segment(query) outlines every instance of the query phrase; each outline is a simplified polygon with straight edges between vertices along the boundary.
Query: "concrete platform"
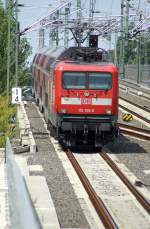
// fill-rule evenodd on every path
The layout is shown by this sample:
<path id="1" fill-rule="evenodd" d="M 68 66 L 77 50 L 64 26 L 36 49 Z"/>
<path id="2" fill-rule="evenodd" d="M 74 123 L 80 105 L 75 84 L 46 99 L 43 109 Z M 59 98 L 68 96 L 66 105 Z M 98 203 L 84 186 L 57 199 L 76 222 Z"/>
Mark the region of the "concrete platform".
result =
<path id="1" fill-rule="evenodd" d="M 1 153 L 0 158 L 0 229 L 2 229 L 7 228 L 7 229 L 11 228 L 10 217 L 9 207 L 8 194 L 8 187 L 6 174 L 5 167 L 4 159 L 4 155 L 2 155 L 2 150 L 0 150 L 0 155 Z"/>
<path id="2" fill-rule="evenodd" d="M 55 210 L 55 208 L 51 197 L 47 186 L 45 177 L 43 176 L 31 176 L 26 180 L 28 185 L 28 186 L 32 200 L 34 204 L 36 211 L 39 217 L 43 228 L 48 227 L 46 228 L 53 229 L 58 229 L 60 228 Z"/>
<path id="3" fill-rule="evenodd" d="M 60 227 L 55 209 L 52 198 L 51 197 L 46 181 L 45 177 L 43 175 L 43 170 L 42 166 L 38 165 L 28 166 L 27 163 L 26 159 L 21 156 L 16 155 L 16 160 L 18 164 L 25 179 L 30 195 L 32 201 L 36 210 L 38 216 L 43 229 L 60 229 Z M 34 174 L 34 173 L 39 175 L 31 175 Z"/>

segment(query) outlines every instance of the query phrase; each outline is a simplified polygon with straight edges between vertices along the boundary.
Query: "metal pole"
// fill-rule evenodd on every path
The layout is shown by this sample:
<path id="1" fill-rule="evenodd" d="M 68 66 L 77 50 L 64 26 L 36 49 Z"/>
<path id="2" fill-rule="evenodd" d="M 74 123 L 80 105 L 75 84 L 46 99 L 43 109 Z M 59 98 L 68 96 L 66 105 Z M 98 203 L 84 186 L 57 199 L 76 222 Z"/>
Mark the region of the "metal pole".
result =
<path id="1" fill-rule="evenodd" d="M 137 44 L 138 56 L 137 54 L 138 60 L 138 71 L 137 80 L 137 84 L 141 83 L 140 82 L 141 74 L 141 39 L 140 34 L 137 42 Z"/>
<path id="2" fill-rule="evenodd" d="M 90 0 L 89 13 L 89 26 L 93 21 L 93 17 L 95 8 L 96 0 Z M 90 33 L 87 39 L 87 46 L 89 46 L 89 39 Z"/>
<path id="3" fill-rule="evenodd" d="M 18 57 L 19 43 L 19 35 L 18 31 L 19 33 L 18 28 L 18 0 L 16 0 L 15 4 L 15 8 L 16 20 L 16 32 L 15 30 L 16 34 L 16 48 L 15 63 L 15 72 L 16 82 L 16 86 L 18 86 Z"/>
<path id="4" fill-rule="evenodd" d="M 43 48 L 44 46 L 44 29 L 40 29 L 39 32 L 39 49 Z"/>
<path id="5" fill-rule="evenodd" d="M 5 141 L 5 151 L 4 149 L 5 157 L 4 162 L 6 165 L 7 160 L 6 149 L 6 139 Z M 4 137 L 6 138 L 6 136 Z"/>
<path id="6" fill-rule="evenodd" d="M 125 76 L 125 70 L 124 63 L 125 51 L 124 42 L 125 44 L 125 39 L 124 34 L 125 36 L 124 29 L 124 9 L 125 5 L 124 4 L 124 0 L 121 0 L 121 38 L 120 53 L 120 57 L 121 61 L 120 62 L 120 66 L 122 71 L 121 74 L 122 74 L 121 78 L 124 78 Z"/>
<path id="7" fill-rule="evenodd" d="M 125 31 L 126 37 L 128 35 L 129 23 L 129 9 L 130 3 L 129 5 L 130 0 L 126 0 L 126 4 L 125 17 Z"/>
<path id="8" fill-rule="evenodd" d="M 117 33 L 115 33 L 115 39 L 114 52 L 114 63 L 117 67 L 118 64 L 117 59 Z"/>
<path id="9" fill-rule="evenodd" d="M 125 19 L 124 21 L 125 25 L 123 29 L 124 33 L 123 31 L 123 75 L 125 79 L 125 73 L 126 75 L 125 68 L 125 64 L 127 64 L 125 60 L 125 47 L 127 51 L 128 49 L 128 38 L 129 22 L 129 9 L 130 3 L 129 5 L 130 0 L 126 0 L 125 9 Z"/>
<path id="10" fill-rule="evenodd" d="M 54 29 L 50 28 L 49 31 L 49 46 L 50 48 L 54 46 Z M 51 14 L 49 18 L 51 22 L 53 19 L 52 15 Z"/>
<path id="11" fill-rule="evenodd" d="M 9 96 L 10 80 L 10 65 L 11 55 L 10 57 L 11 51 L 11 38 L 10 40 L 11 32 L 11 12 L 12 8 L 11 3 L 7 0 L 6 1 L 6 8 L 8 13 L 7 20 L 8 20 L 7 23 L 7 102 L 6 100 L 7 106 L 7 128 L 5 132 L 5 141 L 6 143 L 6 139 L 8 130 L 8 126 L 9 112 Z M 5 164 L 6 162 L 6 147 L 5 149 Z"/>
<path id="12" fill-rule="evenodd" d="M 59 29 L 57 25 L 56 32 L 56 46 L 60 45 L 59 44 Z M 59 10 L 57 10 L 56 15 L 56 19 L 59 20 Z"/>
<path id="13" fill-rule="evenodd" d="M 78 26 L 77 33 L 78 43 L 78 47 L 81 47 L 81 37 L 82 39 L 81 32 L 81 0 L 77 0 L 77 18 Z"/>
<path id="14" fill-rule="evenodd" d="M 7 34 L 8 32 L 7 37 L 7 106 L 9 103 L 9 88 L 10 72 L 10 30 L 11 20 L 10 22 L 11 18 L 11 14 L 10 16 L 11 12 L 11 5 L 7 2 L 6 1 L 8 13 L 8 23 Z"/>
<path id="15" fill-rule="evenodd" d="M 137 43 L 137 47 L 138 55 L 137 54 L 138 60 L 138 71 L 137 80 L 137 84 L 141 83 L 140 82 L 141 76 L 141 38 L 140 33 L 138 39 Z M 140 14 L 140 18 L 139 20 L 140 22 L 142 18 L 142 14 Z"/>
<path id="16" fill-rule="evenodd" d="M 67 47 L 68 47 L 69 31 L 67 28 L 68 17 L 69 9 L 69 5 L 68 3 L 68 7 L 65 8 L 65 28 L 64 41 L 64 46 Z"/>
<path id="17" fill-rule="evenodd" d="M 97 0 L 90 0 L 90 9 L 89 16 L 92 21 L 93 19 L 94 12 L 95 6 L 95 1 Z"/>

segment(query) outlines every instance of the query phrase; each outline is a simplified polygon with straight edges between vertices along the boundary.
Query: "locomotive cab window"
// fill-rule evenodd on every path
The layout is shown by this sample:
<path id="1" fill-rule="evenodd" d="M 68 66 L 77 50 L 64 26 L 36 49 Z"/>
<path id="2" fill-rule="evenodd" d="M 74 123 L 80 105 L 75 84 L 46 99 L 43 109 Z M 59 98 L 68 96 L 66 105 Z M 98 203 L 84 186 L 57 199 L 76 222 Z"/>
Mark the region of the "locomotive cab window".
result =
<path id="1" fill-rule="evenodd" d="M 110 73 L 96 72 L 64 72 L 63 75 L 62 80 L 62 84 L 63 88 L 68 89 L 83 89 L 100 90 L 107 90 L 111 89 L 112 83 L 112 77 Z"/>
<path id="2" fill-rule="evenodd" d="M 112 81 L 112 77 L 111 74 L 107 73 L 89 73 L 89 89 L 96 89 L 107 90 L 111 88 Z"/>
<path id="3" fill-rule="evenodd" d="M 86 73 L 76 72 L 65 72 L 63 75 L 62 82 L 63 88 L 68 89 L 86 89 Z"/>

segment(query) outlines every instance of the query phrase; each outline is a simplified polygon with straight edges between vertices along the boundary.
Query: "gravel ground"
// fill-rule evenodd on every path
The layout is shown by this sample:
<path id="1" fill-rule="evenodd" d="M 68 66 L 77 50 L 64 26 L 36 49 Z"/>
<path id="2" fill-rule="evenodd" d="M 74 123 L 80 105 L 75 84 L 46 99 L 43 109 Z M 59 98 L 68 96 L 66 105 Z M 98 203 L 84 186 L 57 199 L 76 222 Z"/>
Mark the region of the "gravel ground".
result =
<path id="1" fill-rule="evenodd" d="M 53 151 L 54 151 L 53 147 L 50 143 L 48 138 L 46 138 L 46 135 L 41 135 L 35 134 L 36 141 L 38 148 L 38 152 L 34 159 L 30 160 L 30 163 L 38 164 L 42 164 L 44 168 L 45 174 L 49 188 L 51 194 L 53 199 L 61 226 L 65 228 L 72 227 L 80 228 L 83 227 L 88 228 L 88 224 L 87 221 L 83 215 L 82 211 L 72 189 L 72 188 L 63 168 L 62 167 L 57 156 Z M 146 141 L 142 141 L 137 139 L 125 136 L 120 136 L 114 143 L 110 143 L 106 146 L 114 153 L 115 153 L 119 160 L 123 163 L 128 167 L 130 171 L 134 173 L 137 178 L 141 180 L 146 187 L 150 190 L 150 175 L 144 173 L 144 170 L 150 170 L 150 142 Z M 26 109 L 32 126 L 35 128 L 35 132 L 39 131 L 40 132 L 46 131 L 43 127 L 43 123 L 40 119 L 39 115 L 33 107 L 29 106 Z M 139 97 L 132 95 L 124 93 L 121 90 L 120 94 L 130 101 L 131 100 L 138 104 L 144 104 L 144 106 L 150 106 L 148 102 Z M 145 127 L 139 122 L 135 120 L 129 123 L 138 127 Z M 119 121 L 123 122 L 121 117 L 122 111 L 119 114 Z"/>
<path id="2" fill-rule="evenodd" d="M 150 108 L 150 102 L 147 100 L 141 98 L 143 97 L 136 96 L 129 94 L 127 94 L 121 90 L 120 89 L 119 94 L 120 96 L 126 99 L 130 102 L 131 101 L 135 103 L 135 104 L 139 104 L 143 106 L 148 107 Z M 118 121 L 122 123 L 130 125 L 141 128 L 150 129 L 150 127 L 149 127 L 145 125 L 141 122 L 140 122 L 135 119 L 131 120 L 133 121 L 127 122 L 123 121 L 122 118 L 123 113 L 129 113 L 125 111 L 124 112 L 121 110 L 119 110 Z"/>
<path id="3" fill-rule="evenodd" d="M 144 106 L 148 108 L 150 108 L 150 102 L 148 100 L 144 99 L 143 98 L 139 96 L 135 96 L 135 95 L 128 93 L 130 94 L 126 94 L 124 91 L 120 90 L 119 93 L 120 96 L 128 100 L 129 101 L 131 101 L 138 105 L 140 104 L 141 105 L 144 107 Z"/>
<path id="4" fill-rule="evenodd" d="M 41 164 L 44 169 L 44 174 L 46 178 L 49 189 L 54 203 L 60 224 L 61 228 L 89 228 L 88 223 L 83 213 L 79 203 L 71 185 L 67 176 L 63 168 L 61 163 L 56 154 L 48 136 L 46 136 L 46 131 L 44 127 L 43 122 L 36 109 L 33 105 L 28 103 L 26 109 L 29 120 L 33 129 L 33 132 L 35 139 L 37 145 L 38 151 L 34 156 L 29 158 L 28 163 L 31 164 Z"/>
<path id="5" fill-rule="evenodd" d="M 150 174 L 148 175 L 147 176 L 144 172 L 144 170 L 149 170 L 150 172 L 150 142 L 146 141 L 142 141 L 137 139 L 123 136 L 121 136 L 113 143 L 111 143 L 107 144 L 107 148 L 113 153 L 116 154 L 117 158 L 129 168 L 130 171 L 134 173 L 137 178 L 141 180 L 144 185 L 150 190 Z"/>
<path id="6" fill-rule="evenodd" d="M 148 85 L 144 84 L 142 85 L 141 83 L 139 84 L 138 85 L 136 80 L 134 81 L 135 80 L 125 79 L 123 80 L 118 81 L 121 82 L 119 83 L 128 87 L 132 86 L 130 87 L 133 88 L 139 91 L 139 90 L 145 92 L 145 93 L 149 93 L 150 89 L 150 84 L 146 84 Z"/>
<path id="7" fill-rule="evenodd" d="M 150 126 L 149 128 L 150 125 L 148 126 L 143 123 L 138 121 L 137 119 L 133 117 L 133 120 L 132 121 L 128 121 L 128 122 L 122 120 L 123 113 L 124 114 L 129 112 L 124 111 L 124 112 L 121 110 L 119 110 L 118 118 L 118 122 L 121 123 L 133 126 L 145 129 L 150 130 Z"/>
<path id="8" fill-rule="evenodd" d="M 99 197 L 100 197 L 111 213 L 112 217 L 117 224 L 118 228 L 123 229 L 127 228 L 130 229 L 136 228 L 137 229 L 148 229 L 150 224 L 150 220 L 147 220 L 148 214 L 143 214 L 143 210 L 141 207 L 137 207 L 137 203 L 126 186 L 122 182 L 109 166 L 100 155 L 96 153 L 90 154 L 85 153 L 81 152 L 82 153 L 74 153 L 74 155 L 91 184 Z"/>
<path id="9" fill-rule="evenodd" d="M 150 174 L 145 175 L 144 170 L 149 170 L 150 172 L 150 142 L 137 139 L 125 136 L 120 136 L 114 143 L 110 143 L 106 146 L 113 152 L 111 153 L 115 153 L 119 160 L 126 165 L 129 169 L 129 170 L 133 172 L 137 178 L 141 180 L 150 191 Z M 133 101 L 138 104 L 145 104 L 145 101 L 143 102 L 142 98 L 137 97 L 132 95 L 133 96 L 124 94 L 126 93 L 121 92 L 121 96 L 122 95 L 126 98 Z M 145 126 L 138 121 L 135 120 L 131 122 L 128 122 L 132 125 L 139 127 L 143 127 Z M 121 115 L 122 112 L 119 112 L 119 121 L 122 122 Z"/>

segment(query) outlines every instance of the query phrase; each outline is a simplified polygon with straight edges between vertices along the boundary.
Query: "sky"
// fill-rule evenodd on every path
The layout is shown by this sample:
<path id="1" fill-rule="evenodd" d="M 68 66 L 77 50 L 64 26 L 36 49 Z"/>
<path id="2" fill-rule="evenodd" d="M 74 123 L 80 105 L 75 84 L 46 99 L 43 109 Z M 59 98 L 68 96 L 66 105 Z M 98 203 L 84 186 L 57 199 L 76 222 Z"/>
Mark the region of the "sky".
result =
<path id="1" fill-rule="evenodd" d="M 20 7 L 19 12 L 20 29 L 22 30 L 36 21 L 40 18 L 45 16 L 57 6 L 58 4 L 63 2 L 63 0 L 18 0 L 18 3 L 24 4 L 24 7 Z M 120 8 L 121 0 L 96 0 L 96 10 L 100 11 L 102 15 L 110 13 L 113 15 L 120 14 Z M 31 55 L 33 56 L 38 48 L 38 35 L 37 31 L 35 31 L 27 34 L 26 36 L 32 47 L 33 54 Z M 145 8 L 146 11 L 146 4 L 147 0 L 131 0 L 132 3 L 133 1 L 136 5 L 141 4 L 138 6 Z M 82 0 L 82 7 L 86 9 L 88 4 L 90 0 Z M 108 41 L 107 41 L 103 39 L 102 42 L 104 46 L 109 46 Z M 75 6 L 76 4 L 76 0 L 74 0 L 72 2 Z"/>
<path id="2" fill-rule="evenodd" d="M 19 13 L 20 29 L 22 30 L 36 21 L 40 18 L 46 15 L 47 15 L 47 13 L 54 9 L 62 0 L 36 0 L 18 0 L 19 3 L 24 4 L 24 7 L 20 8 Z M 108 12 L 112 12 L 112 14 L 116 14 L 120 12 L 120 1 L 122 0 L 107 0 L 107 4 L 106 5 L 106 0 L 96 0 L 96 10 L 98 10 L 105 13 Z M 28 33 L 26 36 L 32 47 L 33 53 L 34 54 L 38 48 L 38 34 L 35 30 L 34 32 Z M 82 0 L 82 6 L 83 8 L 87 8 L 87 2 L 89 2 L 89 0 Z M 76 0 L 73 0 L 74 5 L 76 4 Z M 107 45 L 107 43 L 105 40 L 106 44 L 104 45 Z M 96 17 L 98 15 L 97 13 Z"/>
<path id="3" fill-rule="evenodd" d="M 49 10 L 53 10 L 58 4 L 59 3 L 64 1 L 61 0 L 38 0 L 18 0 L 18 2 L 23 4 L 26 6 L 20 9 L 19 17 L 21 25 L 22 29 L 23 28 L 35 21 L 42 16 L 46 15 L 47 12 L 49 12 Z M 120 1 L 122 0 L 107 0 L 107 6 L 106 4 L 106 0 L 96 0 L 96 10 L 99 10 L 103 12 L 109 11 L 110 12 L 117 13 L 119 10 L 120 12 Z M 82 4 L 83 8 L 86 8 L 87 2 L 89 2 L 89 0 L 82 0 Z M 77 1 L 75 0 L 71 1 L 75 3 Z"/>

